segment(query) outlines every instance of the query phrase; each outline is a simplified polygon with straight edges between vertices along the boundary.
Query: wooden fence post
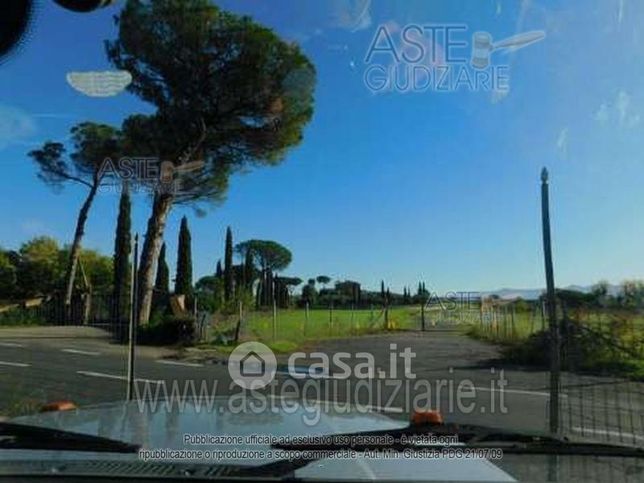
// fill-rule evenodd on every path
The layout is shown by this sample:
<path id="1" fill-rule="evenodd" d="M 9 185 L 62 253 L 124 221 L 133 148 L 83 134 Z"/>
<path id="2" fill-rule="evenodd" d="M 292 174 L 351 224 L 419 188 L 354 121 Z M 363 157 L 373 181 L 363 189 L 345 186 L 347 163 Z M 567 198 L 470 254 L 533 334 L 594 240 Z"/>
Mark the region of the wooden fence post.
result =
<path id="1" fill-rule="evenodd" d="M 425 316 L 425 306 L 424 302 L 421 302 L 421 330 L 424 332 L 426 328 L 425 323 L 426 325 Z"/>
<path id="2" fill-rule="evenodd" d="M 307 329 L 309 322 L 309 302 L 307 301 L 305 305 L 305 320 L 303 330 L 303 335 L 306 335 Z"/>
<path id="3" fill-rule="evenodd" d="M 273 300 L 273 307 L 272 328 L 272 338 L 274 342 L 276 340 L 277 332 L 277 307 L 275 297 Z"/>
<path id="4" fill-rule="evenodd" d="M 515 308 L 513 304 L 510 308 L 511 310 L 511 336 L 512 340 L 515 340 L 516 338 L 515 316 Z"/>

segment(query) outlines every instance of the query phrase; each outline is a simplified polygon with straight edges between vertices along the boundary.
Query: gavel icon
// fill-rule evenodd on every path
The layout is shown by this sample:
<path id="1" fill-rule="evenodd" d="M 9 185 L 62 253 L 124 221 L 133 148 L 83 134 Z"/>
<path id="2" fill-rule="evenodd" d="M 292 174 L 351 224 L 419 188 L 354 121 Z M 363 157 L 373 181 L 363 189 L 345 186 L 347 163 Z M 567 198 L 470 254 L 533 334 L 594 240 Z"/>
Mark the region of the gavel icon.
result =
<path id="1" fill-rule="evenodd" d="M 494 42 L 490 33 L 482 31 L 474 33 L 472 39 L 472 54 L 470 63 L 473 68 L 478 69 L 484 69 L 488 67 L 490 63 L 491 54 L 495 51 L 500 50 L 517 50 L 539 41 L 545 38 L 545 32 L 541 31 L 532 31 L 512 36 L 498 42 Z"/>

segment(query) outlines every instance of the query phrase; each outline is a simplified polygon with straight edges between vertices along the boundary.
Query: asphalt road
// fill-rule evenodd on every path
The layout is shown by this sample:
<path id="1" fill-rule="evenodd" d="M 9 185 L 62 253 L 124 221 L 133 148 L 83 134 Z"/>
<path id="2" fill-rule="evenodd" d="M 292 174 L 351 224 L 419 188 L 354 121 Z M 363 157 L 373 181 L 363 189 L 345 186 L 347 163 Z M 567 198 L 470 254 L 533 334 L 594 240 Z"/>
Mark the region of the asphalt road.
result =
<path id="1" fill-rule="evenodd" d="M 47 401 L 70 400 L 79 405 L 112 402 L 125 399 L 127 383 L 127 347 L 112 342 L 106 334 L 99 330 L 73 327 L 50 328 L 46 333 L 39 333 L 33 329 L 25 330 L 6 329 L 0 332 L 0 412 L 13 414 L 34 409 Z M 228 376 L 226 367 L 219 365 L 207 365 L 167 360 L 175 351 L 149 347 L 138 347 L 135 368 L 139 387 L 146 382 L 166 381 L 170 385 L 172 381 L 222 379 Z"/>
<path id="2" fill-rule="evenodd" d="M 394 417 L 408 418 L 414 407 L 439 408 L 446 420 L 518 430 L 542 431 L 547 429 L 549 393 L 548 373 L 501 366 L 493 361 L 499 355 L 494 346 L 475 341 L 451 331 L 435 331 L 423 333 L 399 333 L 320 342 L 305 348 L 309 356 L 297 361 L 298 367 L 306 368 L 320 359 L 311 352 L 327 354 L 331 358 L 341 350 L 353 355 L 347 362 L 351 373 L 350 377 L 339 377 L 339 367 L 331 362 L 330 373 L 324 379 L 297 378 L 278 372 L 276 382 L 262 391 L 278 397 L 300 394 L 308 400 L 317 400 L 322 411 L 330 400 L 336 402 L 336 409 L 358 401 L 365 409 L 381 411 Z M 123 400 L 126 393 L 127 347 L 114 343 L 100 330 L 81 327 L 53 327 L 24 329 L 1 329 L 0 334 L 0 414 L 34 413 L 43 403 L 60 400 L 71 400 L 79 406 Z M 597 438 L 615 442 L 644 444 L 644 384 L 628 383 L 611 379 L 563 374 L 560 419 L 567 434 Z M 173 350 L 140 346 L 137 353 L 136 368 L 138 395 L 167 397 L 183 395 L 191 397 L 238 394 L 243 392 L 231 382 L 224 356 L 192 352 L 178 360 Z M 357 366 L 365 360 L 356 355 L 369 352 L 386 377 L 362 381 L 356 373 Z M 410 374 L 405 374 L 404 360 L 399 354 L 407 348 L 416 355 L 411 359 Z M 284 370 L 288 356 L 278 356 L 279 368 Z"/>

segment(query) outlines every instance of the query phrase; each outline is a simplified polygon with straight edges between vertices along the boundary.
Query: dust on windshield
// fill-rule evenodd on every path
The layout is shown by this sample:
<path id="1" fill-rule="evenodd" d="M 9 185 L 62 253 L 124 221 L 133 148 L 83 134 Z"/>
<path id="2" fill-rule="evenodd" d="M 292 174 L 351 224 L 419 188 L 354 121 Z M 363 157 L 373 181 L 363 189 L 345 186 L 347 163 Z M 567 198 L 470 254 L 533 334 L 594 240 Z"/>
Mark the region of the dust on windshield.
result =
<path id="1" fill-rule="evenodd" d="M 393 428 L 410 422 L 467 424 L 631 447 L 644 446 L 644 285 L 641 162 L 644 100 L 639 62 L 644 5 L 624 0 L 573 5 L 523 0 L 458 1 L 328 0 L 318 2 L 227 0 L 5 0 L 0 8 L 0 147 L 5 171 L 0 180 L 0 203 L 5 220 L 0 230 L 0 419 L 42 423 L 52 411 L 61 411 L 60 429 L 80 429 L 71 415 L 101 403 L 130 404 L 140 414 L 154 414 L 169 440 L 187 430 L 186 446 L 196 445 L 201 411 L 233 424 L 241 433 L 275 434 L 276 427 L 289 420 L 285 435 L 315 433 L 330 425 L 340 432 Z M 99 421 L 99 435 L 122 440 L 128 432 L 115 409 L 85 417 Z M 610 464 L 586 474 L 583 464 L 557 467 L 560 477 L 615 479 Z M 253 396 L 265 404 L 236 410 L 230 401 Z M 517 478 L 531 477 L 523 465 L 503 467 Z"/>

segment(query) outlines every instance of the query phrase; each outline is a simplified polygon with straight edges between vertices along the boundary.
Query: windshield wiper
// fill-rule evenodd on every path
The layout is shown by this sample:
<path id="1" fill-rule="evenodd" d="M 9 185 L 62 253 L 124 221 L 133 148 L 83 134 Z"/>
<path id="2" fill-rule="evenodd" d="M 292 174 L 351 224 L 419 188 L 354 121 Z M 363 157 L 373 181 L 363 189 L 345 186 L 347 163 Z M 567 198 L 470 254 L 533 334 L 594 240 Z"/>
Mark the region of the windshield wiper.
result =
<path id="1" fill-rule="evenodd" d="M 138 445 L 96 436 L 42 427 L 9 423 L 0 423 L 0 449 L 47 450 L 95 452 L 128 453 L 135 453 L 140 449 Z"/>

